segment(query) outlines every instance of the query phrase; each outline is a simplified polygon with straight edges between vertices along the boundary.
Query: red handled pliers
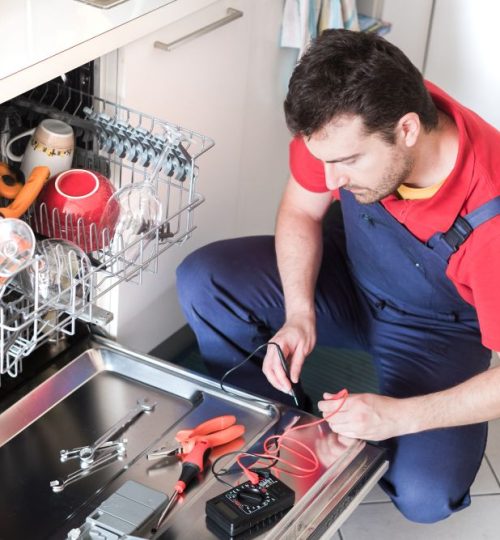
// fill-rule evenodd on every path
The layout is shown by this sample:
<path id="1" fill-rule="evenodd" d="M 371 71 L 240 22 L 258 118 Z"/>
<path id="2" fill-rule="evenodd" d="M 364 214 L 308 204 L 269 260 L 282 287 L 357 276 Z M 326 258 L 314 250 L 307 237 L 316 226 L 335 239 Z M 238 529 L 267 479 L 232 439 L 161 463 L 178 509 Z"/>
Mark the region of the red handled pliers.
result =
<path id="1" fill-rule="evenodd" d="M 198 442 L 206 441 L 209 448 L 212 448 L 223 445 L 237 439 L 243 435 L 245 431 L 245 427 L 236 423 L 236 417 L 233 415 L 226 415 L 212 418 L 200 424 L 194 428 L 181 430 L 176 433 L 175 439 L 179 444 L 173 447 L 163 447 L 149 453 L 147 457 L 151 460 L 167 457 L 178 456 L 182 456 L 190 453 Z"/>

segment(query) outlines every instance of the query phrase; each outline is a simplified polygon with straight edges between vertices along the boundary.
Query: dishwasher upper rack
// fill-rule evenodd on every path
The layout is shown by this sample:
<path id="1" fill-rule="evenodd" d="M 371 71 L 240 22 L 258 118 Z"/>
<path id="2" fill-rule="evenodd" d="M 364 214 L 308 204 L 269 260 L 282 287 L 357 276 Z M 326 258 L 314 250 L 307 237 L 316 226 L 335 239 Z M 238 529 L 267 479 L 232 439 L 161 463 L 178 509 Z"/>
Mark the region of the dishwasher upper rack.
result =
<path id="1" fill-rule="evenodd" d="M 29 271 L 34 281 L 33 289 L 37 291 L 41 288 L 39 268 L 40 256 L 36 256 L 8 281 L 0 301 L 0 374 L 16 377 L 22 369 L 22 360 L 41 344 L 65 334 L 74 334 L 76 319 L 101 324 L 111 321 L 112 315 L 97 306 L 97 300 L 124 281 L 142 282 L 143 272 L 158 272 L 158 256 L 171 247 L 187 240 L 195 228 L 193 211 L 205 199 L 195 190 L 198 173 L 197 158 L 214 145 L 214 140 L 196 132 L 99 97 L 55 83 L 50 83 L 15 98 L 12 102 L 34 125 L 44 118 L 60 119 L 73 127 L 77 143 L 73 167 L 95 170 L 109 178 L 117 189 L 129 184 L 138 184 L 150 175 L 160 154 L 164 152 L 164 161 L 153 183 L 163 206 L 161 223 L 122 249 L 111 249 L 110 242 L 112 234 L 108 229 L 99 230 L 96 223 L 85 229 L 80 218 L 71 223 L 56 212 L 49 213 L 43 204 L 36 210 L 32 206 L 24 217 L 27 222 L 33 224 L 43 222 L 44 228 L 56 236 L 84 245 L 92 263 L 90 268 L 77 265 L 78 269 L 61 288 L 59 296 L 67 299 L 62 309 L 56 302 L 41 298 L 36 294 L 28 297 L 23 289 L 21 276 Z M 132 247 L 136 253 L 134 258 L 127 257 Z M 139 147 L 134 148 L 132 143 L 136 141 Z"/>

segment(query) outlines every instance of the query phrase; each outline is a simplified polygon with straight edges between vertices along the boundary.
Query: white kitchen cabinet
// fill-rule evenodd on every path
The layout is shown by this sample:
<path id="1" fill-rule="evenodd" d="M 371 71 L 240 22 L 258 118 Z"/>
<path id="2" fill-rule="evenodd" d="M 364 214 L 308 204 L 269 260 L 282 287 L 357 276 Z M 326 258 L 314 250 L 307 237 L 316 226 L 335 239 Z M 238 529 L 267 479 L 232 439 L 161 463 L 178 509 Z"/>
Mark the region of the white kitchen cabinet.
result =
<path id="1" fill-rule="evenodd" d="M 178 307 L 175 286 L 175 268 L 191 250 L 215 240 L 246 234 L 272 233 L 277 205 L 287 177 L 287 152 L 289 135 L 285 125 L 282 107 L 288 79 L 295 57 L 294 51 L 280 49 L 278 45 L 282 10 L 282 4 L 273 0 L 234 0 L 218 2 L 120 49 L 116 57 L 106 59 L 108 65 L 116 60 L 118 101 L 128 106 L 168 120 L 207 135 L 215 140 L 216 146 L 199 159 L 200 172 L 197 188 L 207 199 L 195 212 L 196 229 L 191 239 L 181 246 L 171 249 L 160 258 L 158 275 L 147 275 L 140 287 L 130 284 L 122 284 L 114 296 L 115 330 L 119 342 L 142 351 L 149 351 L 186 323 Z M 243 17 L 166 52 L 153 46 L 155 41 L 168 42 L 175 40 L 225 16 L 228 7 L 243 11 Z"/>

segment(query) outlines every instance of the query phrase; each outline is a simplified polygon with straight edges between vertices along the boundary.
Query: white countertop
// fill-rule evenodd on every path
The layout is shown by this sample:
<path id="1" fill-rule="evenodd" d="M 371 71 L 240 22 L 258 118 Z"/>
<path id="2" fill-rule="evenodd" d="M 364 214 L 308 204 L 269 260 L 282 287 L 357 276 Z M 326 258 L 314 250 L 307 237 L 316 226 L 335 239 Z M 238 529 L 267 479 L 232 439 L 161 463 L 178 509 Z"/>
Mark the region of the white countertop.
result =
<path id="1" fill-rule="evenodd" d="M 0 15 L 2 22 L 2 47 L 0 55 L 0 103 L 57 76 L 139 38 L 210 4 L 216 0 L 129 0 L 112 8 L 102 9 L 73 0 L 0 0 Z"/>

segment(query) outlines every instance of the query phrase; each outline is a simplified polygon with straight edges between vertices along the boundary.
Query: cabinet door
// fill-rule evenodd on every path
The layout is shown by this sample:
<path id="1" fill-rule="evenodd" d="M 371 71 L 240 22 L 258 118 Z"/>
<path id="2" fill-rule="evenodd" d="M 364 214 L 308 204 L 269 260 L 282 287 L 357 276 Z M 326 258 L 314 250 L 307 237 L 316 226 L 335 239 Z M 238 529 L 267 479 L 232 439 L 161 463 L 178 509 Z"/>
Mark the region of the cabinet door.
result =
<path id="1" fill-rule="evenodd" d="M 159 258 L 159 276 L 147 275 L 140 287 L 128 284 L 120 285 L 117 297 L 118 307 L 114 306 L 118 340 L 128 346 L 145 351 L 150 350 L 185 323 L 177 303 L 175 288 L 175 268 L 190 251 L 212 241 L 245 233 L 272 232 L 276 207 L 287 173 L 287 147 L 288 137 L 282 114 L 282 105 L 287 79 L 287 63 L 283 64 L 278 45 L 282 5 L 274 0 L 234 0 L 218 2 L 119 50 L 118 55 L 118 99 L 125 105 L 207 135 L 215 140 L 216 146 L 199 158 L 200 173 L 196 189 L 207 199 L 195 212 L 196 229 L 191 239 L 180 247 L 174 247 Z M 168 43 L 225 16 L 228 6 L 243 11 L 244 16 L 207 34 L 197 37 L 167 52 L 153 47 L 155 40 Z"/>

